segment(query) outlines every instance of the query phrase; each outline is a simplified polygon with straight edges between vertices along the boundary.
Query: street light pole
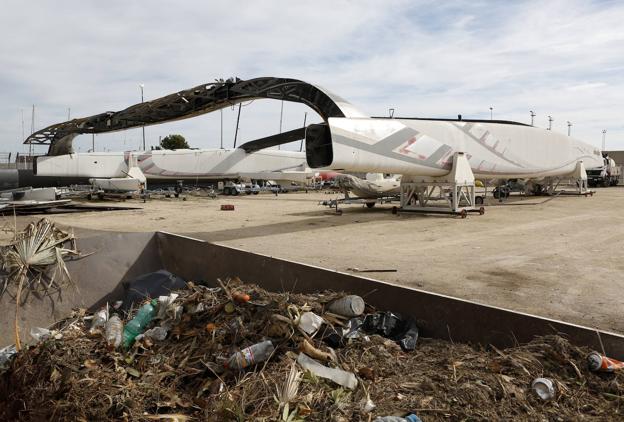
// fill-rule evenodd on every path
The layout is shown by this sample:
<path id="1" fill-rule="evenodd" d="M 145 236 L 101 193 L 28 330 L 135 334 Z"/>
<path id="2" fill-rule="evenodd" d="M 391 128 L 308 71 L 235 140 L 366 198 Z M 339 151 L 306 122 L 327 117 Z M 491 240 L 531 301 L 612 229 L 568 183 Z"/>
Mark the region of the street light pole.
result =
<path id="1" fill-rule="evenodd" d="M 530 113 L 531 119 L 531 126 L 534 126 L 534 118 L 536 115 L 531 109 Z"/>
<path id="2" fill-rule="evenodd" d="M 146 148 L 145 141 L 145 127 L 143 124 L 142 129 L 142 149 L 144 152 Z M 141 103 L 145 102 L 144 101 L 144 84 L 139 84 L 139 85 L 141 92 Z"/>
<path id="3" fill-rule="evenodd" d="M 549 115 L 548 117 L 549 125 L 548 130 L 551 130 L 552 126 L 552 122 L 555 120 Z"/>
<path id="4" fill-rule="evenodd" d="M 571 133 L 571 129 L 572 123 L 569 121 L 567 121 L 568 131 L 568 135 L 569 137 Z"/>
<path id="5" fill-rule="evenodd" d="M 282 132 L 283 113 L 284 101 L 285 100 L 282 100 L 281 103 L 280 117 L 279 130 L 280 135 Z M 281 149 L 281 145 L 278 145 L 278 149 Z"/>
<path id="6" fill-rule="evenodd" d="M 223 109 L 220 109 L 220 126 L 221 124 L 220 131 L 220 149 L 223 149 Z"/>
<path id="7" fill-rule="evenodd" d="M 489 107 L 490 113 L 490 120 L 493 120 L 493 107 Z"/>
<path id="8" fill-rule="evenodd" d="M 602 151 L 604 152 L 606 149 L 606 135 L 607 131 L 608 130 L 604 129 L 602 131 Z"/>

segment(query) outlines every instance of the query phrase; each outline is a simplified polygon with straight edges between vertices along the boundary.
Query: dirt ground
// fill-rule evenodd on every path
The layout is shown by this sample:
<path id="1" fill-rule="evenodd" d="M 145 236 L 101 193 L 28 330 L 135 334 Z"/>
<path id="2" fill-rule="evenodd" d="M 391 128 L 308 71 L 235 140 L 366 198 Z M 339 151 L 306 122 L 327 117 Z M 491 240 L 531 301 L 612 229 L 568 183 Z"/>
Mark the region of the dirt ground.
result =
<path id="1" fill-rule="evenodd" d="M 154 200 L 147 203 L 128 201 L 122 205 L 143 207 L 139 210 L 50 215 L 60 225 L 84 229 L 119 231 L 151 231 L 160 230 L 188 235 L 221 244 L 341 271 L 354 267 L 362 269 L 397 269 L 395 273 L 368 273 L 369 277 L 483 303 L 617 332 L 624 333 L 622 279 L 624 264 L 621 251 L 624 245 L 624 215 L 620 207 L 624 202 L 624 188 L 601 189 L 592 197 L 529 198 L 487 207 L 485 216 L 472 215 L 464 220 L 448 216 L 392 215 L 390 205 L 378 206 L 371 210 L 359 205 L 343 206 L 343 215 L 337 215 L 317 202 L 337 196 L 319 192 L 235 197 L 172 199 Z M 220 211 L 220 204 L 235 204 L 236 211 Z M 37 217 L 18 217 L 19 226 Z M 4 225 L 13 225 L 13 218 L 4 217 Z"/>

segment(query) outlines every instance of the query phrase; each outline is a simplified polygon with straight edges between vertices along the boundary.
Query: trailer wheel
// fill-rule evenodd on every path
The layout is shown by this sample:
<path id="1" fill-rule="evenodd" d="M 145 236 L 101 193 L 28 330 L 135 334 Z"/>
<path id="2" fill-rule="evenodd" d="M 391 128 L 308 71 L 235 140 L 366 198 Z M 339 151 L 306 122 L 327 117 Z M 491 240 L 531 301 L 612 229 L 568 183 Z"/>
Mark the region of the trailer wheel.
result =
<path id="1" fill-rule="evenodd" d="M 462 209 L 459 214 L 462 219 L 465 219 L 467 216 L 467 211 L 464 209 Z"/>
<path id="2" fill-rule="evenodd" d="M 480 207 L 479 209 L 479 213 L 480 215 L 484 215 L 485 211 L 485 208 L 484 207 Z"/>
<path id="3" fill-rule="evenodd" d="M 398 208 L 395 206 L 393 206 L 392 209 L 392 214 L 396 215 L 397 213 L 398 215 Z"/>
<path id="4" fill-rule="evenodd" d="M 369 209 L 374 207 L 375 205 L 375 203 L 373 202 L 370 202 L 366 203 L 366 205 Z"/>

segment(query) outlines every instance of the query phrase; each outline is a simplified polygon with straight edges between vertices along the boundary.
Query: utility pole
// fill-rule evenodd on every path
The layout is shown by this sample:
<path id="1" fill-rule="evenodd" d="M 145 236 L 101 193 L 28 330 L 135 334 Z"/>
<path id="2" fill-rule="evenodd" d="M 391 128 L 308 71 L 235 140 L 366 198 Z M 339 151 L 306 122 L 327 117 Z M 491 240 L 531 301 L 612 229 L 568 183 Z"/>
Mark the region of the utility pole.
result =
<path id="1" fill-rule="evenodd" d="M 305 130 L 307 117 L 307 112 L 304 113 L 303 127 Z M 300 148 L 300 152 L 302 152 L 305 136 L 304 135 L 304 139 L 301 140 Z"/>
<path id="2" fill-rule="evenodd" d="M 490 113 L 490 120 L 493 120 L 493 107 L 489 107 Z"/>
<path id="3" fill-rule="evenodd" d="M 71 108 L 68 108 L 67 120 L 69 121 L 71 118 L 70 119 L 71 113 Z"/>
<path id="4" fill-rule="evenodd" d="M 530 113 L 531 119 L 531 126 L 534 126 L 534 118 L 536 115 L 531 109 Z"/>
<path id="5" fill-rule="evenodd" d="M 142 149 L 144 152 L 146 148 L 145 143 L 145 127 L 143 124 L 142 129 Z M 144 84 L 139 84 L 139 85 L 141 93 L 141 103 L 145 102 L 144 101 Z"/>
<path id="6" fill-rule="evenodd" d="M 220 109 L 220 149 L 223 149 L 223 109 Z"/>
<path id="7" fill-rule="evenodd" d="M 606 135 L 607 131 L 608 130 L 604 129 L 602 131 L 602 151 L 604 152 L 606 149 Z"/>
<path id="8" fill-rule="evenodd" d="M 555 120 L 549 115 L 548 117 L 549 125 L 548 130 L 551 130 L 552 126 L 552 122 Z"/>
<path id="9" fill-rule="evenodd" d="M 237 138 L 237 136 L 239 128 L 239 123 L 241 111 L 242 103 L 239 103 L 238 115 L 237 116 L 235 133 L 234 142 L 234 148 L 236 148 Z"/>
<path id="10" fill-rule="evenodd" d="M 32 107 L 31 120 L 31 136 L 34 132 L 35 122 L 35 106 L 34 103 Z M 31 142 L 29 145 L 29 155 L 32 156 L 33 154 L 33 145 Z"/>
<path id="11" fill-rule="evenodd" d="M 95 152 L 95 133 L 92 133 L 92 147 L 91 152 Z"/>
<path id="12" fill-rule="evenodd" d="M 567 121 L 568 131 L 568 135 L 569 137 L 571 133 L 571 129 L 572 123 L 569 121 Z"/>

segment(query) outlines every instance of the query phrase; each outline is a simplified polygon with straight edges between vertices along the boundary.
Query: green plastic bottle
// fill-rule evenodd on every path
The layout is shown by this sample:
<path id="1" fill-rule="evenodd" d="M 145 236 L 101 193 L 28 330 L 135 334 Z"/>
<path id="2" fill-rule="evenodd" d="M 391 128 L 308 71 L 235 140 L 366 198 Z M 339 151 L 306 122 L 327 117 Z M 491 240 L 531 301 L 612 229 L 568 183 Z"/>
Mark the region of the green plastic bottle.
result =
<path id="1" fill-rule="evenodd" d="M 149 324 L 156 314 L 157 300 L 154 299 L 140 308 L 139 309 L 135 317 L 125 325 L 123 333 L 123 348 L 128 349 L 134 342 L 136 337 L 143 332 L 148 324 Z"/>

